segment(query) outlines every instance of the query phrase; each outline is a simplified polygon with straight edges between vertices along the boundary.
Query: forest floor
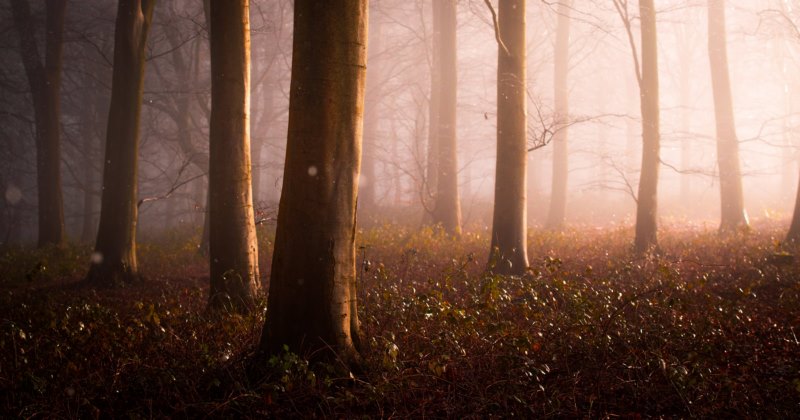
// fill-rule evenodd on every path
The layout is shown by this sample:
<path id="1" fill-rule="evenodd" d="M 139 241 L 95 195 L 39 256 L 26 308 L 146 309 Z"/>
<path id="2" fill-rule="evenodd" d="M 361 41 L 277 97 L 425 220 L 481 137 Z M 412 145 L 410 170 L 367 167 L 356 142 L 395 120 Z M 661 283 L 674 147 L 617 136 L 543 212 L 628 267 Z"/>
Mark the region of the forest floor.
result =
<path id="1" fill-rule="evenodd" d="M 0 260 L 0 410 L 10 417 L 360 417 L 482 417 L 519 415 L 525 417 L 793 417 L 800 411 L 800 266 L 799 248 L 782 248 L 783 224 L 762 222 L 748 232 L 722 238 L 708 228 L 668 229 L 660 234 L 660 253 L 640 256 L 631 252 L 631 228 L 577 229 L 560 232 L 531 231 L 529 238 L 531 273 L 523 278 L 486 275 L 487 235 L 467 233 L 457 242 L 429 230 L 416 231 L 396 226 L 375 227 L 359 235 L 360 316 L 365 340 L 365 373 L 343 377 L 334 366 L 309 366 L 303 358 L 289 353 L 267 360 L 266 377 L 248 377 L 247 366 L 261 331 L 263 311 L 250 315 L 208 315 L 204 310 L 207 297 L 206 264 L 187 240 L 173 238 L 141 246 L 139 255 L 146 282 L 120 289 L 96 290 L 79 282 L 89 263 L 89 249 L 81 247 L 53 250 L 2 249 Z M 262 232 L 262 272 L 269 268 L 269 235 Z"/>

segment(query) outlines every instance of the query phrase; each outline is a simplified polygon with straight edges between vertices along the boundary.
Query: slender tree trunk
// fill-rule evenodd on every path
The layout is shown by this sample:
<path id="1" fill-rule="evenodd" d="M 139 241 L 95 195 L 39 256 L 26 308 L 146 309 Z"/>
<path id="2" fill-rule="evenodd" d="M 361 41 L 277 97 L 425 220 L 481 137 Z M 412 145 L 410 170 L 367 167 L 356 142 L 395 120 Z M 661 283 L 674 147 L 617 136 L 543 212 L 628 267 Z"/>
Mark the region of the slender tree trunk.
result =
<path id="1" fill-rule="evenodd" d="M 27 0 L 12 0 L 11 4 L 16 28 L 20 39 L 20 52 L 28 81 L 30 86 L 33 100 L 36 135 L 38 204 L 38 243 L 39 247 L 51 244 L 61 245 L 65 242 L 63 203 L 60 169 L 60 93 L 62 66 L 63 34 L 66 0 L 46 0 L 46 25 L 44 66 L 39 55 L 35 35 L 34 25 Z"/>
<path id="2" fill-rule="evenodd" d="M 660 162 L 659 91 L 656 24 L 656 15 L 653 0 L 640 0 L 642 67 L 641 73 L 640 90 L 643 137 L 642 164 L 637 199 L 636 233 L 634 247 L 639 253 L 657 246 L 657 202 L 658 180 Z"/>
<path id="3" fill-rule="evenodd" d="M 136 280 L 139 276 L 136 255 L 136 228 L 138 216 L 137 201 L 137 170 L 139 139 L 139 124 L 143 92 L 145 63 L 145 49 L 155 0 L 120 0 L 116 17 L 114 58 L 111 99 L 109 111 L 105 154 L 100 218 L 95 250 L 87 277 L 88 281 L 104 285 L 115 285 Z"/>
<path id="4" fill-rule="evenodd" d="M 523 275 L 528 267 L 527 242 L 526 171 L 527 165 L 526 137 L 527 129 L 526 121 L 527 111 L 526 78 L 526 0 L 500 0 L 498 6 L 498 22 L 500 38 L 508 50 L 498 47 L 497 88 L 497 153 L 493 221 L 491 244 L 490 267 L 493 271 L 503 274 Z"/>
<path id="5" fill-rule="evenodd" d="M 202 256 L 209 256 L 210 238 L 210 219 L 209 215 L 210 203 L 210 196 L 208 192 L 208 181 L 206 181 L 207 186 L 204 201 L 203 224 L 201 235 L 200 242 L 198 246 L 198 254 Z"/>
<path id="6" fill-rule="evenodd" d="M 795 205 L 794 209 L 793 216 L 789 230 L 786 237 L 785 242 L 790 243 L 800 243 L 800 184 L 799 182 L 797 189 Z"/>
<path id="7" fill-rule="evenodd" d="M 355 244 L 356 203 L 360 162 L 367 47 L 367 0 L 331 0 L 321 8 L 315 0 L 296 0 L 295 5 L 294 34 L 288 139 L 282 193 L 279 210 L 268 301 L 267 317 L 260 347 L 268 353 L 280 352 L 285 344 L 292 352 L 310 354 L 323 358 L 338 357 L 348 363 L 357 364 L 360 345 L 356 287 Z"/>
<path id="8" fill-rule="evenodd" d="M 569 94 L 568 87 L 569 57 L 570 17 L 571 3 L 563 1 L 558 4 L 558 20 L 555 47 L 554 76 L 554 88 L 555 112 L 558 123 L 563 126 L 553 136 L 554 149 L 553 154 L 552 192 L 548 219 L 546 226 L 551 229 L 560 229 L 564 224 L 566 213 L 568 178 L 568 144 Z"/>
<path id="9" fill-rule="evenodd" d="M 441 0 L 436 2 L 441 7 L 440 14 L 441 31 L 435 31 L 434 38 L 434 55 L 439 57 L 440 78 L 437 119 L 435 128 L 437 135 L 437 165 L 438 171 L 435 200 L 433 215 L 433 222 L 442 225 L 446 232 L 453 235 L 461 235 L 461 212 L 458 185 L 457 141 L 456 136 L 457 65 L 456 44 L 456 0 Z"/>
<path id="10" fill-rule="evenodd" d="M 431 64 L 430 75 L 431 88 L 428 106 L 428 139 L 426 155 L 425 175 L 423 185 L 423 204 L 425 212 L 423 223 L 433 223 L 433 208 L 436 204 L 436 199 L 439 171 L 438 167 L 439 159 L 438 153 L 439 147 L 439 126 L 440 114 L 442 69 L 440 64 L 442 59 L 439 53 L 442 28 L 442 13 L 443 1 L 433 1 L 432 6 L 432 19 L 433 23 Z"/>
<path id="11" fill-rule="evenodd" d="M 255 295 L 259 288 L 257 247 L 252 196 L 249 117 L 250 109 L 250 47 L 249 0 L 211 0 L 210 27 L 212 97 L 211 109 L 209 153 L 210 157 L 209 176 L 209 242 L 210 278 L 211 282 L 209 307 L 213 309 L 233 309 L 244 311 L 252 309 Z"/>
<path id="12" fill-rule="evenodd" d="M 721 214 L 720 232 L 728 232 L 733 231 L 740 227 L 748 227 L 748 222 L 744 209 L 739 154 L 738 140 L 736 134 L 728 67 L 727 54 L 725 20 L 725 0 L 708 0 L 708 44 L 715 112 L 717 140 L 717 147 L 720 182 Z"/>

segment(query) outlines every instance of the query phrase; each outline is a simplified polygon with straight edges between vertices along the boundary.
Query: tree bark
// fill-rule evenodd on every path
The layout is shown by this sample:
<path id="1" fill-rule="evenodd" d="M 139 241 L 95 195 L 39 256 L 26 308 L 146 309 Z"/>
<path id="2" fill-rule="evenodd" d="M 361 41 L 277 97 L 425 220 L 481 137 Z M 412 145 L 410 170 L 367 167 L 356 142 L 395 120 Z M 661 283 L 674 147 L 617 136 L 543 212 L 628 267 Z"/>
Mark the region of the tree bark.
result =
<path id="1" fill-rule="evenodd" d="M 458 185 L 457 141 L 456 136 L 457 66 L 456 41 L 456 0 L 442 0 L 435 2 L 440 8 L 440 31 L 434 30 L 434 56 L 439 58 L 439 93 L 435 123 L 437 150 L 437 176 L 435 202 L 433 212 L 433 222 L 442 226 L 447 233 L 454 235 L 461 235 L 461 212 Z"/>
<path id="2" fill-rule="evenodd" d="M 294 32 L 288 137 L 282 194 L 280 202 L 269 292 L 267 316 L 260 347 L 268 353 L 281 352 L 284 345 L 297 354 L 311 354 L 319 358 L 338 358 L 354 365 L 358 365 L 359 327 L 357 312 L 355 253 L 355 225 L 366 74 L 367 0 L 331 0 L 322 4 L 313 0 L 296 0 L 295 5 Z"/>
<path id="3" fill-rule="evenodd" d="M 131 282 L 139 277 L 136 255 L 137 193 L 137 170 L 139 139 L 139 124 L 143 92 L 145 63 L 145 51 L 155 0 L 120 0 L 116 18 L 114 56 L 111 99 L 107 127 L 100 220 L 94 254 L 87 278 L 89 282 L 111 286 Z"/>
<path id="4" fill-rule="evenodd" d="M 637 199 L 637 211 L 634 246 L 636 251 L 643 252 L 657 246 L 657 204 L 658 178 L 660 162 L 659 91 L 656 22 L 656 15 L 653 0 L 641 0 L 640 4 L 642 64 L 640 86 L 640 94 L 643 136 L 642 163 Z"/>
<path id="5" fill-rule="evenodd" d="M 497 89 L 497 150 L 495 192 L 490 262 L 490 268 L 497 273 L 520 275 L 524 274 L 528 267 L 527 242 L 526 170 L 527 166 L 526 136 L 527 132 L 526 57 L 526 0 L 500 0 L 498 4 L 498 22 L 500 38 L 506 47 L 507 51 L 498 46 Z"/>
<path id="6" fill-rule="evenodd" d="M 438 53 L 442 27 L 442 8 L 443 2 L 439 1 L 432 2 L 432 50 L 430 62 L 430 77 L 431 87 L 428 105 L 428 138 L 426 154 L 425 169 L 422 188 L 424 213 L 423 224 L 433 223 L 433 208 L 436 204 L 435 200 L 438 182 L 438 152 L 439 146 L 438 133 L 440 106 L 442 71 L 440 62 L 442 58 Z"/>
<path id="7" fill-rule="evenodd" d="M 63 201 L 60 170 L 60 117 L 61 113 L 60 94 L 62 67 L 63 34 L 66 0 L 46 0 L 46 25 L 44 66 L 39 55 L 35 35 L 34 25 L 28 0 L 11 0 L 15 26 L 20 40 L 20 52 L 33 99 L 34 112 L 37 164 L 38 208 L 38 246 L 42 247 L 51 244 L 62 245 L 65 240 Z"/>
<path id="8" fill-rule="evenodd" d="M 247 311 L 253 308 L 255 294 L 259 288 L 257 247 L 252 196 L 252 182 L 249 120 L 250 116 L 250 51 L 249 0 L 211 0 L 210 33 L 212 90 L 209 153 L 210 157 L 209 174 L 209 251 L 211 287 L 209 305 L 210 309 L 228 309 Z"/>
<path id="9" fill-rule="evenodd" d="M 562 229 L 565 220 L 566 212 L 568 177 L 568 120 L 569 116 L 568 91 L 569 53 L 570 19 L 571 2 L 563 1 L 558 4 L 558 18 L 555 48 L 554 75 L 554 101 L 556 118 L 559 126 L 553 137 L 553 165 L 550 207 L 546 226 L 551 229 Z"/>
<path id="10" fill-rule="evenodd" d="M 748 222 L 744 209 L 740 165 L 738 140 L 736 134 L 729 75 L 727 55 L 725 19 L 725 0 L 708 0 L 708 44 L 715 113 L 717 141 L 717 150 L 720 181 L 721 214 L 720 233 L 735 231 L 738 227 L 748 227 Z"/>

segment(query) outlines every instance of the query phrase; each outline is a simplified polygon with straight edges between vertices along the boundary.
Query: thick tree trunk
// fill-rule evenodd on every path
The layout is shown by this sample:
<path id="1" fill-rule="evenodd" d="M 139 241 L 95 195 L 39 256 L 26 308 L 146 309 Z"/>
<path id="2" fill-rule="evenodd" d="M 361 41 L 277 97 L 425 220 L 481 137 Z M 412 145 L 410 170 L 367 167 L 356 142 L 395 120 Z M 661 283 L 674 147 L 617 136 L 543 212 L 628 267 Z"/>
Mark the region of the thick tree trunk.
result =
<path id="1" fill-rule="evenodd" d="M 292 352 L 312 355 L 328 359 L 337 356 L 346 362 L 357 363 L 360 344 L 357 310 L 355 253 L 355 225 L 366 74 L 367 22 L 367 0 L 331 0 L 320 6 L 315 0 L 296 0 L 295 5 L 294 34 L 288 140 L 269 291 L 267 317 L 260 347 L 268 353 L 280 352 L 285 344 Z"/>
<path id="2" fill-rule="evenodd" d="M 209 307 L 213 309 L 232 309 L 243 311 L 252 310 L 255 294 L 259 288 L 257 247 L 252 196 L 249 117 L 250 109 L 250 53 L 249 0 L 211 0 L 210 27 L 212 97 L 211 108 L 209 153 L 210 157 L 209 176 L 209 242 L 210 278 L 211 282 Z"/>
<path id="3" fill-rule="evenodd" d="M 735 126 L 727 58 L 725 19 L 725 0 L 708 0 L 708 44 L 715 113 L 717 141 L 717 147 L 720 182 L 721 214 L 720 232 L 728 232 L 733 231 L 740 227 L 748 227 L 748 222 L 744 209 L 739 154 L 739 149 Z"/>
<path id="4" fill-rule="evenodd" d="M 498 48 L 497 87 L 497 151 L 495 193 L 491 245 L 490 268 L 497 273 L 520 275 L 524 274 L 528 267 L 527 242 L 526 170 L 527 166 L 526 138 L 527 128 L 526 122 L 527 112 L 526 77 L 526 31 L 525 0 L 500 0 L 498 9 L 498 23 L 500 37 L 507 49 Z"/>
<path id="5" fill-rule="evenodd" d="M 433 212 L 433 223 L 442 225 L 446 232 L 453 235 L 461 235 L 461 212 L 458 185 L 457 141 L 456 136 L 457 63 L 456 46 L 456 0 L 441 0 L 436 2 L 439 6 L 441 30 L 434 32 L 434 56 L 439 58 L 438 64 L 440 68 L 439 93 L 435 124 L 437 148 L 437 176 L 435 202 Z"/>
<path id="6" fill-rule="evenodd" d="M 647 251 L 657 245 L 657 202 L 658 180 L 660 162 L 659 91 L 656 24 L 656 15 L 653 0 L 640 0 L 642 67 L 641 72 L 640 93 L 643 136 L 642 164 L 637 199 L 637 211 L 634 248 L 639 252 Z"/>
<path id="7" fill-rule="evenodd" d="M 555 47 L 554 76 L 554 101 L 556 117 L 560 127 L 553 137 L 554 148 L 553 153 L 551 200 L 546 226 L 551 229 L 560 229 L 564 224 L 566 213 L 568 178 L 568 120 L 569 116 L 568 91 L 569 53 L 570 19 L 570 13 L 571 7 L 570 2 L 562 1 L 558 7 L 558 20 Z"/>
<path id="8" fill-rule="evenodd" d="M 37 164 L 38 208 L 38 243 L 39 247 L 51 244 L 62 245 L 65 240 L 63 204 L 60 169 L 60 93 L 62 66 L 63 34 L 66 0 L 46 0 L 46 29 L 44 66 L 39 55 L 35 35 L 34 25 L 27 0 L 11 0 L 16 30 L 20 39 L 20 52 L 32 95 L 34 110 Z"/>
<path id="9" fill-rule="evenodd" d="M 139 277 L 136 254 L 137 196 L 137 170 L 139 139 L 139 124 L 144 83 L 145 51 L 155 0 L 120 0 L 116 19 L 114 57 L 111 98 L 107 127 L 100 220 L 95 248 L 87 280 L 91 282 L 109 286 L 134 281 Z"/>

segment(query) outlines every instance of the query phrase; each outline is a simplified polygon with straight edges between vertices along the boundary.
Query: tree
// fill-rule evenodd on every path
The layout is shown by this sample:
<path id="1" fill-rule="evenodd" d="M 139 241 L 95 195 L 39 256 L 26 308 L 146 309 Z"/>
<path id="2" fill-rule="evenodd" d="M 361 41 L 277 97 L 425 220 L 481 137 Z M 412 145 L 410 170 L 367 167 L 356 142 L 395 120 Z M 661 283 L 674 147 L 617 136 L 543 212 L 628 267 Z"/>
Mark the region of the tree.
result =
<path id="1" fill-rule="evenodd" d="M 209 250 L 211 291 L 209 304 L 211 308 L 231 307 L 245 311 L 252 306 L 255 292 L 259 289 L 258 278 L 257 247 L 252 196 L 249 116 L 250 110 L 250 71 L 249 0 L 211 0 L 210 5 L 210 36 L 212 85 L 209 154 L 209 192 L 210 246 Z"/>
<path id="2" fill-rule="evenodd" d="M 269 291 L 267 315 L 260 347 L 268 353 L 280 352 L 285 344 L 291 351 L 301 354 L 329 348 L 346 362 L 357 363 L 360 344 L 356 292 L 355 245 L 355 224 L 366 74 L 367 0 L 332 0 L 321 6 L 315 0 L 297 0 L 295 4 L 294 31 L 288 136 L 282 193 L 280 201 Z M 332 356 L 326 350 L 316 357 Z"/>
<path id="3" fill-rule="evenodd" d="M 740 227 L 748 227 L 748 220 L 744 210 L 738 141 L 736 133 L 728 66 L 725 21 L 725 0 L 708 0 L 708 45 L 715 113 L 717 141 L 717 148 L 720 182 L 721 214 L 720 232 L 728 232 L 733 231 Z"/>
<path id="4" fill-rule="evenodd" d="M 554 97 L 556 118 L 563 127 L 554 133 L 553 138 L 554 147 L 553 152 L 553 166 L 550 208 L 546 225 L 552 229 L 557 229 L 563 226 L 566 214 L 568 167 L 568 118 L 569 110 L 568 97 L 569 93 L 568 87 L 570 20 L 571 0 L 559 2 L 557 11 L 558 18 L 555 47 L 554 76 Z"/>
<path id="5" fill-rule="evenodd" d="M 433 46 L 434 66 L 432 82 L 439 85 L 433 87 L 438 90 L 436 95 L 432 95 L 431 105 L 437 108 L 431 112 L 431 130 L 435 130 L 434 142 L 436 149 L 435 165 L 436 171 L 435 198 L 432 216 L 433 223 L 441 224 L 447 233 L 458 235 L 461 231 L 461 211 L 458 184 L 458 175 L 456 127 L 457 72 L 456 59 L 456 0 L 441 0 L 433 2 L 434 14 L 434 33 Z"/>
<path id="6" fill-rule="evenodd" d="M 46 27 L 44 64 L 39 56 L 34 27 L 28 0 L 11 0 L 14 22 L 20 41 L 20 52 L 33 99 L 37 162 L 38 207 L 38 246 L 52 244 L 61 245 L 65 242 L 64 216 L 60 169 L 61 164 L 60 120 L 61 116 L 60 96 L 62 67 L 63 35 L 66 0 L 46 0 Z"/>
<path id="7" fill-rule="evenodd" d="M 785 242 L 790 243 L 800 243 L 800 185 L 798 185 L 795 204 L 794 209 L 792 220 L 786 237 Z"/>
<path id="8" fill-rule="evenodd" d="M 136 252 L 137 196 L 137 168 L 139 141 L 139 123 L 144 83 L 145 51 L 155 0 L 120 0 L 116 17 L 111 99 L 107 126 L 100 218 L 96 242 L 87 281 L 107 285 L 131 282 L 139 277 Z"/>
<path id="9" fill-rule="evenodd" d="M 628 13 L 626 0 L 614 0 L 614 5 L 625 27 L 633 59 L 639 89 L 643 144 L 642 151 L 641 172 L 636 200 L 637 206 L 634 247 L 637 252 L 643 252 L 657 246 L 657 205 L 658 177 L 660 162 L 659 91 L 656 19 L 656 14 L 653 0 L 640 0 L 639 5 L 641 28 L 641 67 L 633 36 L 630 17 Z"/>
<path id="10" fill-rule="evenodd" d="M 639 80 L 643 134 L 642 165 L 637 197 L 637 211 L 634 246 L 637 251 L 645 251 L 657 245 L 657 204 L 658 178 L 660 162 L 659 91 L 656 19 L 656 14 L 653 0 L 640 0 L 641 39 L 642 57 L 641 73 Z"/>
<path id="11" fill-rule="evenodd" d="M 493 220 L 492 229 L 490 264 L 495 263 L 494 271 L 504 274 L 523 275 L 528 267 L 527 242 L 526 169 L 527 159 L 527 137 L 526 52 L 526 31 L 525 0 L 500 0 L 498 6 L 497 31 L 498 35 L 497 94 L 497 153 Z"/>

